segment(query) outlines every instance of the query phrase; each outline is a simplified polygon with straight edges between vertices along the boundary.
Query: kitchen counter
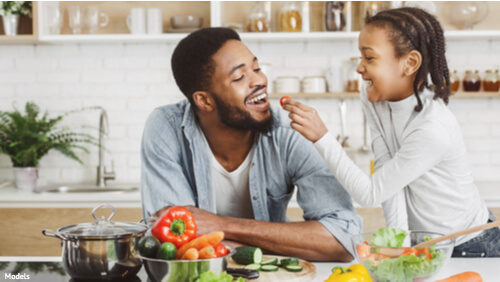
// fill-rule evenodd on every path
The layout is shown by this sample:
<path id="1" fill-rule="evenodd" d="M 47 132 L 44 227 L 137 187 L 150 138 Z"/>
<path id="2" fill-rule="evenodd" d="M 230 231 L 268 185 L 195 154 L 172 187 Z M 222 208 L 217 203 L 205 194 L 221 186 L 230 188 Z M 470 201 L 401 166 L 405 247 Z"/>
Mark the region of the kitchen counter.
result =
<path id="1" fill-rule="evenodd" d="M 500 265 L 500 258 L 451 258 L 448 262 L 439 273 L 439 274 L 434 277 L 432 281 L 445 278 L 465 271 L 474 271 L 480 273 L 484 282 L 497 281 L 500 276 L 500 271 L 497 266 Z M 0 262 L 10 262 L 10 264 L 4 269 L 0 271 L 0 277 L 5 277 L 5 273 L 9 273 L 17 262 L 61 262 L 61 257 L 0 257 Z M 331 270 L 334 266 L 349 266 L 355 262 L 347 263 L 321 262 L 323 263 L 314 263 L 317 271 L 316 276 L 312 281 L 317 282 L 323 281 L 330 276 Z M 36 274 L 26 269 L 24 273 L 31 275 L 29 280 L 40 282 L 51 281 L 49 282 L 69 281 L 71 277 L 62 275 L 55 273 L 48 273 L 46 270 Z M 147 281 L 147 275 L 144 266 L 132 281 Z"/>
<path id="2" fill-rule="evenodd" d="M 79 193 L 48 193 L 50 192 L 37 193 L 19 190 L 12 186 L 0 188 L 0 208 L 41 208 L 45 207 L 58 208 L 83 208 L 90 207 L 92 208 L 101 203 L 108 203 L 116 207 L 137 208 L 141 208 L 141 200 L 140 191 L 117 192 Z"/>
<path id="3" fill-rule="evenodd" d="M 94 207 L 98 204 L 103 203 L 109 203 L 116 207 L 141 208 L 141 200 L 140 191 L 124 192 L 110 192 L 88 193 L 36 193 L 18 190 L 12 185 L 0 187 L 0 208 L 14 207 L 18 208 L 55 207 Z M 485 200 L 488 207 L 500 207 L 500 183 L 496 182 L 478 182 L 476 183 L 481 195 Z M 292 208 L 299 207 L 294 195 L 288 206 Z"/>

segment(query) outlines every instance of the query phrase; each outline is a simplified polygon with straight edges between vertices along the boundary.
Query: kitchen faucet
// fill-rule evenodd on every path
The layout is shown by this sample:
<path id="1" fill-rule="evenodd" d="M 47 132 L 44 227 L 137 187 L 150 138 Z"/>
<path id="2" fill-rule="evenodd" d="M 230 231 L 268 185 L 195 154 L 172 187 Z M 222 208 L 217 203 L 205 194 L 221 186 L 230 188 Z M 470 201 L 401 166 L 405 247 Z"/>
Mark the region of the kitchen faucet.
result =
<path id="1" fill-rule="evenodd" d="M 112 168 L 110 172 L 107 171 L 104 165 L 105 146 L 104 145 L 104 136 L 109 134 L 109 124 L 107 114 L 103 107 L 97 107 L 101 110 L 99 126 L 99 162 L 97 168 L 97 180 L 96 184 L 98 187 L 105 188 L 107 180 L 114 180 L 115 178 L 114 166 L 112 162 Z"/>

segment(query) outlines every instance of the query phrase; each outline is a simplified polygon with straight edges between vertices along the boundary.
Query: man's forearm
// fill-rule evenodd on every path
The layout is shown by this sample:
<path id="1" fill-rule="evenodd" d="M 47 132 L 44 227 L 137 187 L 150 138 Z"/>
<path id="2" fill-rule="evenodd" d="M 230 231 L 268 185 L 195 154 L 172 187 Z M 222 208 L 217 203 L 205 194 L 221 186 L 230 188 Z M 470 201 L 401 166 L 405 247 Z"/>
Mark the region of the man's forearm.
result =
<path id="1" fill-rule="evenodd" d="M 322 224 L 317 221 L 294 222 L 288 223 L 277 223 L 245 219 L 233 218 L 224 218 L 225 223 L 223 229 L 226 239 L 237 241 L 250 245 L 259 246 L 266 250 L 288 256 L 294 256 L 313 261 L 337 261 L 348 262 L 353 259 L 349 253 L 339 242 Z"/>

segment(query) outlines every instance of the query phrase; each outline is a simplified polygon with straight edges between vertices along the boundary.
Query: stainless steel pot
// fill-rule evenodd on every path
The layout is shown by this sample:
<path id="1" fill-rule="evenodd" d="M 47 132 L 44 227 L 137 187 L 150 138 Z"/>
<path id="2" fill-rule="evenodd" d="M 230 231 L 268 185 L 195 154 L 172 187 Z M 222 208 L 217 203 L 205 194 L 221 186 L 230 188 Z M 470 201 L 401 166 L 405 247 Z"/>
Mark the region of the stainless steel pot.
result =
<path id="1" fill-rule="evenodd" d="M 115 210 L 111 205 L 103 204 L 93 209 L 92 214 L 97 222 L 84 223 L 69 225 L 60 228 L 56 231 L 45 229 L 41 232 L 46 236 L 55 237 L 61 239 L 63 265 L 70 276 L 77 279 L 96 280 L 122 279 L 128 277 L 133 277 L 140 269 L 142 265 L 142 261 L 138 258 L 136 248 L 137 243 L 147 230 L 146 224 L 126 222 L 114 222 L 110 220 L 115 215 Z M 112 211 L 111 215 L 106 220 L 103 216 L 101 220 L 94 214 L 97 210 L 104 207 L 111 209 Z"/>

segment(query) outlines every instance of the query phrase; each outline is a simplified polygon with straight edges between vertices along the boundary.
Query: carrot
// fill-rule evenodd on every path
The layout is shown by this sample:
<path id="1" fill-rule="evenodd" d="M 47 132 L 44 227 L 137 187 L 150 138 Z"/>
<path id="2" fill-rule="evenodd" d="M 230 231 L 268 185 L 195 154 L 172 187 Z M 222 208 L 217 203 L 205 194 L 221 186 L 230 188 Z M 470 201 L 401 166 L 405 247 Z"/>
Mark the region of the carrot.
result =
<path id="1" fill-rule="evenodd" d="M 214 248 L 210 245 L 203 248 L 199 251 L 199 258 L 202 259 L 207 259 L 214 258 L 216 257 Z"/>
<path id="2" fill-rule="evenodd" d="M 463 272 L 449 277 L 441 280 L 435 281 L 438 282 L 481 282 L 483 281 L 481 275 L 476 272 L 468 271 L 470 272 Z"/>
<path id="3" fill-rule="evenodd" d="M 188 249 L 193 248 L 200 250 L 205 247 L 209 245 L 214 246 L 224 239 L 224 232 L 220 231 L 216 232 L 210 233 L 209 234 L 205 234 L 199 237 L 194 239 L 187 243 L 177 250 L 177 258 L 181 258 Z"/>
<path id="4" fill-rule="evenodd" d="M 195 260 L 199 258 L 199 254 L 198 250 L 194 248 L 190 248 L 185 252 L 181 258 L 183 260 Z"/>

